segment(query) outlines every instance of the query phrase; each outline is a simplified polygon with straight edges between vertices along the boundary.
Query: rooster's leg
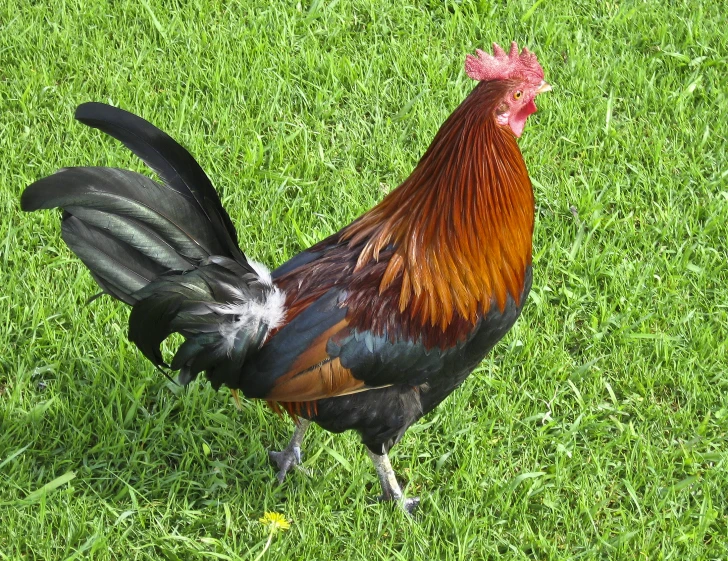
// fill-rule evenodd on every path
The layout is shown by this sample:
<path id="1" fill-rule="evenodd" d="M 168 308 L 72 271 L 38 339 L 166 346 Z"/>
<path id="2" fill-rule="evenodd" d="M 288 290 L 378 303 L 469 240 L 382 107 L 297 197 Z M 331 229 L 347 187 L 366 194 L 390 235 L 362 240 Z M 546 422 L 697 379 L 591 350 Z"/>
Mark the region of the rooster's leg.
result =
<path id="1" fill-rule="evenodd" d="M 396 501 L 404 510 L 410 514 L 414 513 L 418 506 L 420 501 L 419 497 L 404 498 L 402 491 L 397 481 L 396 476 L 390 462 L 388 455 L 385 453 L 381 455 L 377 454 L 366 448 L 367 453 L 375 468 L 380 481 L 383 492 L 379 501 Z"/>
<path id="2" fill-rule="evenodd" d="M 293 467 L 301 463 L 301 451 L 300 447 L 306 431 L 310 425 L 310 421 L 303 419 L 299 419 L 291 439 L 286 448 L 281 451 L 269 451 L 269 457 L 276 465 L 279 469 L 276 477 L 279 483 L 282 483 L 285 478 L 288 471 Z"/>

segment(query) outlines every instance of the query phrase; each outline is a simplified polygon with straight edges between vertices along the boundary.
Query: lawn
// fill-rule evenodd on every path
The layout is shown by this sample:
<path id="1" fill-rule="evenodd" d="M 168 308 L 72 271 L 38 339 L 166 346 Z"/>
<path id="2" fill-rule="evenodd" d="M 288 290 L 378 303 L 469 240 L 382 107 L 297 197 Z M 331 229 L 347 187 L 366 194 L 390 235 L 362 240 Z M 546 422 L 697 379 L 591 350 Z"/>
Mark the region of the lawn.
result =
<path id="1" fill-rule="evenodd" d="M 720 1 L 602 2 L 559 0 L 378 2 L 365 0 L 259 1 L 69 0 L 65 2 L 0 2 L 0 384 L 0 559 L 308 559 L 647 559 L 728 559 L 728 92 L 728 28 Z M 465 53 L 514 39 L 537 53 L 554 91 L 542 96 L 520 142 L 537 195 L 533 289 L 522 319 L 454 396 L 410 430 L 391 456 L 408 494 L 423 497 L 415 519 L 375 501 L 377 478 L 354 433 L 336 436 L 314 429 L 305 443 L 303 468 L 278 487 L 265 450 L 286 444 L 292 424 L 254 401 L 237 410 L 228 392 L 216 392 L 201 380 L 182 390 L 157 372 L 126 339 L 127 308 L 107 297 L 85 304 L 97 289 L 89 274 L 59 239 L 59 212 L 20 213 L 18 199 L 27 184 L 66 165 L 106 165 L 145 169 L 122 145 L 73 121 L 75 105 L 92 99 L 124 107 L 157 124 L 190 149 L 217 186 L 247 255 L 274 266 L 351 221 L 407 177 L 440 125 L 474 86 L 462 70 Z M 267 511 L 284 515 L 291 527 L 272 536 L 259 520 Z"/>

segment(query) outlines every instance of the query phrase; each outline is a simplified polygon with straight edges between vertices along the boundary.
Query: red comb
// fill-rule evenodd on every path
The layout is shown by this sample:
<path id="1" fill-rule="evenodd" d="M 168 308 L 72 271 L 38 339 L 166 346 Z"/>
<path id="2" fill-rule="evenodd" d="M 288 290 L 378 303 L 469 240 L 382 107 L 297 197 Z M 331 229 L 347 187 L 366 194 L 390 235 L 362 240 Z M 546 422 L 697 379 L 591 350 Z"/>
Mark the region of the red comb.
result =
<path id="1" fill-rule="evenodd" d="M 544 72 L 538 61 L 536 56 L 524 47 L 519 55 L 517 43 L 513 41 L 508 55 L 498 44 L 493 43 L 493 56 L 481 50 L 476 49 L 477 56 L 467 54 L 465 64 L 465 70 L 469 77 L 475 80 L 503 80 L 515 78 L 531 78 L 537 83 L 543 80 Z"/>

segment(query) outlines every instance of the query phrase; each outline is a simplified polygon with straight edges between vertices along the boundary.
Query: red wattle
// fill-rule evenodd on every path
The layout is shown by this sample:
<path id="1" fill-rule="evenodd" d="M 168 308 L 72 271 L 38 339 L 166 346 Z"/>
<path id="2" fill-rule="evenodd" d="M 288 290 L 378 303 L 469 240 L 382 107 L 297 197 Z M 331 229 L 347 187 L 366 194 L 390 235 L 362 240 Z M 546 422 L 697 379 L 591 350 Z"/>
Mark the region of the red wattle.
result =
<path id="1" fill-rule="evenodd" d="M 532 114 L 536 112 L 537 108 L 533 100 L 523 106 L 521 110 L 516 113 L 512 114 L 509 120 L 509 125 L 513 133 L 516 137 L 520 137 L 523 132 L 527 118 Z"/>

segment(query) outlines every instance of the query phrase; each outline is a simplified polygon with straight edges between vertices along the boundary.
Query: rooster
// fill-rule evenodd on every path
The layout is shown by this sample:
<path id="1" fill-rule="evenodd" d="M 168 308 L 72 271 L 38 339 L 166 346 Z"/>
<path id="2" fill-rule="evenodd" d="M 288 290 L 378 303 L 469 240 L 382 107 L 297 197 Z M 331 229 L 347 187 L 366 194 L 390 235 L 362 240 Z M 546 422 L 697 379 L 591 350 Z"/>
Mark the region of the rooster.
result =
<path id="1" fill-rule="evenodd" d="M 269 452 L 280 482 L 301 459 L 300 445 L 311 421 L 333 433 L 357 430 L 379 477 L 383 500 L 395 501 L 412 513 L 420 499 L 404 497 L 387 455 L 409 427 L 457 388 L 518 319 L 531 285 L 534 202 L 531 183 L 517 143 L 537 95 L 550 89 L 535 55 L 512 42 L 509 54 L 495 43 L 493 55 L 480 51 L 466 57 L 465 71 L 478 85 L 444 123 L 411 175 L 372 209 L 347 226 L 272 271 L 245 256 L 238 246 L 236 231 L 210 181 L 193 157 L 168 135 L 131 113 L 99 103 L 85 103 L 76 110 L 75 118 L 118 139 L 156 172 L 162 184 L 132 171 L 100 167 L 65 168 L 28 186 L 20 201 L 24 211 L 62 207 L 62 237 L 84 263 L 103 292 L 131 306 L 128 337 L 155 366 L 179 371 L 178 382 L 187 384 L 203 371 L 215 389 L 225 384 L 234 394 L 267 401 L 275 412 L 288 412 L 296 422 L 293 437 L 285 450 Z M 159 347 L 171 333 L 180 333 L 185 339 L 167 365 Z"/>

